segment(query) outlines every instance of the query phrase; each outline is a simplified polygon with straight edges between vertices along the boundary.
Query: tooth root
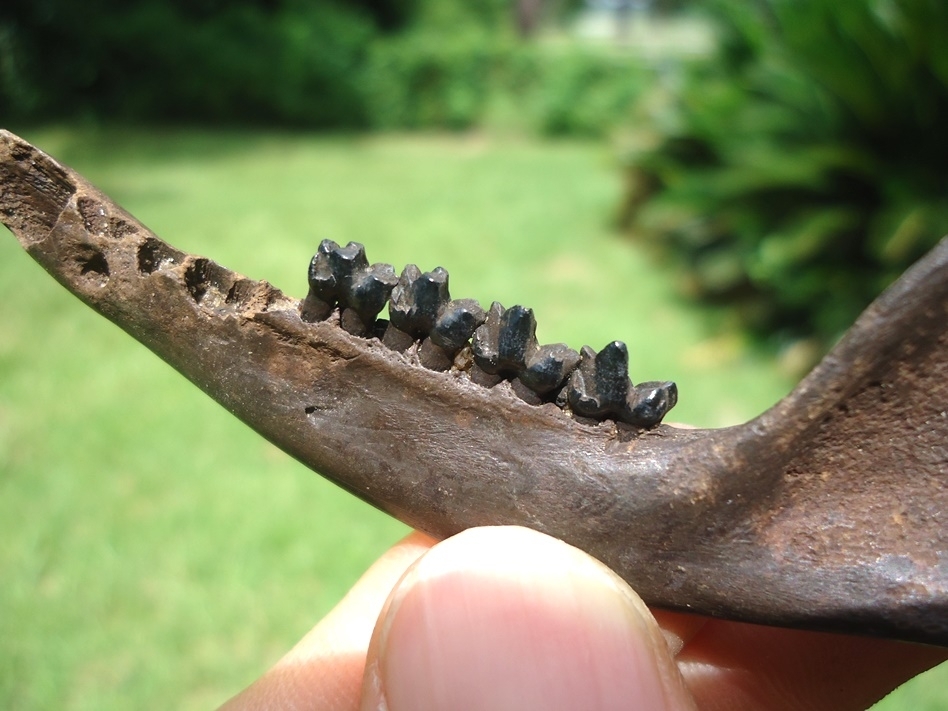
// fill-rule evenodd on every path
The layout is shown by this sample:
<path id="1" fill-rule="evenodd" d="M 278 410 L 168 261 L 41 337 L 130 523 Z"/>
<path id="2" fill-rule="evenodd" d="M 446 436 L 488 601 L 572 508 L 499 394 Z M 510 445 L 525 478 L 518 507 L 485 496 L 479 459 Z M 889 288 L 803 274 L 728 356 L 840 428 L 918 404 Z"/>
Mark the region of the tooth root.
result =
<path id="1" fill-rule="evenodd" d="M 412 335 L 398 329 L 391 321 L 387 326 L 383 336 L 381 340 L 383 344 L 392 350 L 399 352 L 405 352 L 414 344 L 415 340 Z"/>
<path id="2" fill-rule="evenodd" d="M 500 368 L 500 361 L 498 348 L 501 323 L 505 309 L 501 303 L 494 301 L 488 311 L 485 322 L 475 330 L 471 343 L 473 356 L 477 367 L 486 374 L 497 374 Z"/>
<path id="3" fill-rule="evenodd" d="M 569 401 L 571 408 L 580 415 L 591 417 L 605 417 L 612 416 L 620 418 L 627 407 L 627 400 L 631 386 L 628 376 L 628 352 L 624 342 L 614 341 L 606 346 L 597 354 L 587 346 L 583 348 L 582 359 L 578 368 L 573 373 L 570 380 Z"/>
<path id="4" fill-rule="evenodd" d="M 474 333 L 485 321 L 487 317 L 486 313 L 474 299 L 462 299 L 449 302 L 440 315 L 430 335 L 432 341 L 447 352 L 453 354 L 460 350 L 472 337 Z"/>
<path id="5" fill-rule="evenodd" d="M 542 346 L 531 356 L 524 371 L 520 374 L 520 380 L 528 387 L 536 393 L 543 395 L 553 391 L 560 387 L 572 371 L 576 369 L 580 361 L 580 354 L 563 343 Z"/>
<path id="6" fill-rule="evenodd" d="M 441 311 L 450 299 L 448 288 L 448 273 L 440 267 L 424 274 L 414 265 L 407 265 L 403 271 L 392 293 L 389 309 L 392 324 L 402 331 L 410 334 L 417 339 L 424 338 L 432 331 Z"/>
<path id="7" fill-rule="evenodd" d="M 477 364 L 475 359 L 475 363 L 470 367 L 469 372 L 471 381 L 476 384 L 486 388 L 491 388 L 503 381 L 503 377 L 496 373 L 489 372 L 483 369 Z"/>
<path id="8" fill-rule="evenodd" d="M 370 329 L 387 302 L 398 280 L 392 267 L 386 264 L 376 264 L 353 275 L 348 289 L 342 299 L 346 305 L 355 311 L 367 329 Z"/>
<path id="9" fill-rule="evenodd" d="M 516 396 L 529 404 L 537 406 L 543 404 L 544 398 L 533 389 L 527 385 L 518 377 L 511 381 L 511 388 Z"/>
<path id="10" fill-rule="evenodd" d="M 434 343 L 431 338 L 427 338 L 422 343 L 418 351 L 419 359 L 422 366 L 431 370 L 440 371 L 444 371 L 449 370 L 453 362 L 453 358 L 442 348 Z"/>
<path id="11" fill-rule="evenodd" d="M 344 308 L 340 315 L 340 325 L 344 330 L 353 335 L 364 338 L 370 336 L 370 330 L 365 322 L 353 308 Z"/>
<path id="12" fill-rule="evenodd" d="M 628 423 L 644 427 L 651 427 L 660 423 L 664 417 L 677 403 L 677 385 L 673 382 L 647 382 L 638 384 L 632 388 L 627 401 L 627 407 L 623 419 Z"/>

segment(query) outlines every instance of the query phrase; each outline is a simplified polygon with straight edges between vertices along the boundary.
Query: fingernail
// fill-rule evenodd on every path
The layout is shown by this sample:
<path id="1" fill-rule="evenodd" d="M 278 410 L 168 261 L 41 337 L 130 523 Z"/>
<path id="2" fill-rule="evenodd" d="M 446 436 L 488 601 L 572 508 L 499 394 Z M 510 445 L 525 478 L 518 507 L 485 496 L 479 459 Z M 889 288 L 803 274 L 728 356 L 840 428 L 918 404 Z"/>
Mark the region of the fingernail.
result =
<path id="1" fill-rule="evenodd" d="M 678 674 L 662 636 L 644 605 L 625 583 L 591 557 L 559 541 L 525 528 L 475 528 L 438 545 L 417 563 L 399 585 L 378 628 L 369 669 L 374 678 L 366 686 L 367 708 L 406 711 L 452 710 L 457 711 L 603 710 L 634 708 L 644 711 L 676 709 L 673 697 L 680 692 Z"/>

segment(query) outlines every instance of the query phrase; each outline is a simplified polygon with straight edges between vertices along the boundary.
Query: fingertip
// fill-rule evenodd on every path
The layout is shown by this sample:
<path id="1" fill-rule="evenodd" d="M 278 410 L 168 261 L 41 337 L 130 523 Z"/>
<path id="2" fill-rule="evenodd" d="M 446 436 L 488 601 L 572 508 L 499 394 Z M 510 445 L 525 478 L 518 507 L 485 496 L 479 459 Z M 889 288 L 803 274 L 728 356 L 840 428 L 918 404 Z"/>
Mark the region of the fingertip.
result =
<path id="1" fill-rule="evenodd" d="M 554 711 L 581 708 L 591 711 L 635 707 L 643 711 L 693 708 L 663 637 L 645 605 L 623 581 L 595 559 L 560 541 L 528 529 L 512 527 L 474 528 L 435 546 L 408 570 L 385 606 L 370 647 L 363 687 L 363 711 L 424 711 L 449 708 L 461 711 L 514 709 Z"/>

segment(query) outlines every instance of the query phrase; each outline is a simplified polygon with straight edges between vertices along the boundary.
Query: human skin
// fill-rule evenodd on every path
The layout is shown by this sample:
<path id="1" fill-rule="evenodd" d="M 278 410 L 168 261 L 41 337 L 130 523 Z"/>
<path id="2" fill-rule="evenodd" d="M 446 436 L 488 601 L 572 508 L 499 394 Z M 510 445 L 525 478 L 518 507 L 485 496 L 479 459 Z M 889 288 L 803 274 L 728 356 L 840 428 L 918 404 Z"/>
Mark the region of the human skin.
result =
<path id="1" fill-rule="evenodd" d="M 223 711 L 258 711 L 265 709 L 340 711 L 425 711 L 439 709 L 458 711 L 557 711 L 561 709 L 675 711 L 698 709 L 705 711 L 853 711 L 865 709 L 901 683 L 947 658 L 945 650 L 890 641 L 756 626 L 649 609 L 623 580 L 590 556 L 554 538 L 520 527 L 473 528 L 440 543 L 417 532 L 394 546 L 372 566 L 334 610 L 269 671 L 222 707 Z"/>

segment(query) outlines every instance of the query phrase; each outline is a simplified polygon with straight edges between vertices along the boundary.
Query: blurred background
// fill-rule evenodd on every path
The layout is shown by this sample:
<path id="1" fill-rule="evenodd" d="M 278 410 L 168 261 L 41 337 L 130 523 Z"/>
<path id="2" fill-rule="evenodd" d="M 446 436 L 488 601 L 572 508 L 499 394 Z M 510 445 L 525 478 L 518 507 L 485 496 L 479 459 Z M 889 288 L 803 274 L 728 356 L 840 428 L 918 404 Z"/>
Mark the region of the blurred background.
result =
<path id="1" fill-rule="evenodd" d="M 164 239 L 302 298 L 306 266 L 320 239 L 364 242 L 370 260 L 449 269 L 453 296 L 534 307 L 541 341 L 600 347 L 614 338 L 629 343 L 632 380 L 675 379 L 682 397 L 670 420 L 721 427 L 754 417 L 782 397 L 881 290 L 936 242 L 948 226 L 948 3 L 933 0 L 509 0 L 6 0 L 0 8 L 0 123 L 84 174 Z M 376 556 L 407 530 L 335 488 L 254 435 L 149 353 L 68 296 L 6 236 L 0 244 L 0 707 L 7 709 L 211 708 L 254 679 L 325 614 Z M 939 668 L 905 686 L 875 708 L 886 711 L 948 708 L 948 668 Z"/>

